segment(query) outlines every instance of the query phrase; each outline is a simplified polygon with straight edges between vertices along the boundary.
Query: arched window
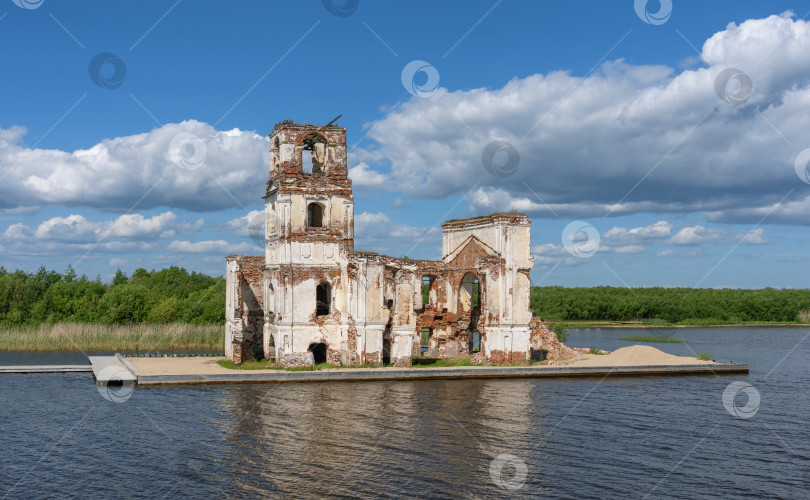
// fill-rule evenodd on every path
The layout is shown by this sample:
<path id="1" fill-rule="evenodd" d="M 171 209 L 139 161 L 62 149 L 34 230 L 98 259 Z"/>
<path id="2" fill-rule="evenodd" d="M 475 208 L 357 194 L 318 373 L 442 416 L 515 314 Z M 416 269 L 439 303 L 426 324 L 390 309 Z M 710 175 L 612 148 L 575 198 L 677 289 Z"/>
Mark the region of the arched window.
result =
<path id="1" fill-rule="evenodd" d="M 303 140 L 302 153 L 302 168 L 304 173 L 313 174 L 324 174 L 326 161 L 326 141 L 324 137 L 318 134 L 310 134 Z"/>
<path id="2" fill-rule="evenodd" d="M 310 203 L 307 208 L 307 227 L 323 227 L 323 206 L 318 203 Z"/>
<path id="3" fill-rule="evenodd" d="M 329 315 L 331 308 L 331 287 L 328 283 L 324 282 L 317 286 L 316 291 L 316 316 L 322 316 Z"/>
<path id="4" fill-rule="evenodd" d="M 476 308 L 481 306 L 481 287 L 477 276 L 472 273 L 467 273 L 463 278 L 461 285 L 461 295 L 462 303 L 466 306 L 465 309 L 469 307 Z"/>

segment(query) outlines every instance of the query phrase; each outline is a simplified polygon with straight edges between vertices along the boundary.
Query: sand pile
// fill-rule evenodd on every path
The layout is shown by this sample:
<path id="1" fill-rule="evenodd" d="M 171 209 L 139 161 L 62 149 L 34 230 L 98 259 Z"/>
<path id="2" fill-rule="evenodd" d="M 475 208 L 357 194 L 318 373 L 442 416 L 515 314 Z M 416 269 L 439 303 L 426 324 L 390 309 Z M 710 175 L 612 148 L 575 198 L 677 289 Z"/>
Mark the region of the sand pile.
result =
<path id="1" fill-rule="evenodd" d="M 634 345 L 621 348 L 607 355 L 600 355 L 584 354 L 576 360 L 568 364 L 568 366 L 584 367 L 607 366 L 655 365 L 705 364 L 709 364 L 713 361 L 705 361 L 692 357 L 677 356 L 665 353 L 653 347 L 644 345 Z"/>

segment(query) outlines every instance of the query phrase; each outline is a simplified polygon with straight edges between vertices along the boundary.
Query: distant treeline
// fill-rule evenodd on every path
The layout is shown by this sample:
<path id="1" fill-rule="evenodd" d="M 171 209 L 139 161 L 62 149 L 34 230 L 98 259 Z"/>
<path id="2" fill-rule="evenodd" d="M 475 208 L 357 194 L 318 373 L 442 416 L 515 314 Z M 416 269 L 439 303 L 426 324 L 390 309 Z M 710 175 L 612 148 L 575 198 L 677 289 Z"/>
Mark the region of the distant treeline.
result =
<path id="1" fill-rule="evenodd" d="M 551 286 L 547 287 L 533 287 L 531 291 L 531 306 L 536 317 L 549 321 L 640 321 L 652 323 L 713 324 L 727 324 L 769 322 L 786 323 L 795 322 L 810 323 L 810 289 L 704 289 L 682 288 L 617 288 L 613 287 L 571 288 Z"/>
<path id="2" fill-rule="evenodd" d="M 85 276 L 77 276 L 71 266 L 63 274 L 48 270 L 43 266 L 35 274 L 21 271 L 9 272 L 0 266 L 0 326 L 36 325 L 47 323 L 98 323 L 123 325 L 146 322 L 154 324 L 177 323 L 202 324 L 224 324 L 225 298 L 225 280 L 194 272 L 190 273 L 183 268 L 174 266 L 159 271 L 136 269 L 130 278 L 119 269 L 111 283 L 103 283 L 99 277 L 92 281 Z"/>
<path id="3" fill-rule="evenodd" d="M 77 275 L 70 266 L 63 274 L 48 270 L 43 266 L 35 273 L 9 272 L 0 266 L 0 326 L 34 325 L 60 323 L 96 323 L 123 325 L 139 323 L 160 324 L 172 323 L 205 324 L 223 324 L 225 313 L 225 280 L 173 266 L 159 271 L 137 268 L 129 278 L 120 268 L 110 284 Z M 535 316 L 547 321 L 640 321 L 652 324 L 676 323 L 687 324 L 723 324 L 769 322 L 788 323 L 795 322 L 810 323 L 810 289 L 771 289 L 616 288 L 612 287 L 573 288 L 553 287 L 531 287 L 531 305 Z"/>

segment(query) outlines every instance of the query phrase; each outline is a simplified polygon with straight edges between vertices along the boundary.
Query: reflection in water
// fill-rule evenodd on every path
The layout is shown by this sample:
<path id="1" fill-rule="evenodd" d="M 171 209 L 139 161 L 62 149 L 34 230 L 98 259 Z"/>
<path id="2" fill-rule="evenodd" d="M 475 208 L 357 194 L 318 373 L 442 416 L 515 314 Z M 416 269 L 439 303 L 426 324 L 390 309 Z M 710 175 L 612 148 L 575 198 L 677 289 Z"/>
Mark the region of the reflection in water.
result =
<path id="1" fill-rule="evenodd" d="M 512 495 L 584 498 L 661 496 L 687 498 L 704 496 L 805 498 L 810 450 L 806 420 L 810 407 L 810 346 L 806 329 L 696 329 L 683 332 L 693 349 L 703 349 L 751 364 L 751 376 L 585 378 L 338 383 L 240 384 L 140 387 L 125 402 L 113 403 L 100 396 L 89 374 L 0 375 L 0 427 L 5 457 L 0 468 L 0 498 L 37 497 L 233 498 L 282 497 L 504 497 Z M 747 381 L 762 395 L 757 414 L 749 419 L 734 418 L 723 406 L 722 393 L 735 380 Z M 629 332 L 572 332 L 572 339 L 580 345 L 609 348 Z M 525 463 L 525 482 L 515 492 L 504 488 Z M 499 484 L 491 475 L 493 465 L 503 467 L 502 473 Z M 684 347 L 661 345 L 666 350 Z"/>
<path id="2" fill-rule="evenodd" d="M 529 405 L 532 383 L 528 381 L 417 381 L 397 383 L 365 383 L 246 385 L 229 392 L 230 397 L 222 402 L 236 426 L 222 429 L 228 449 L 229 478 L 238 494 L 251 495 L 257 492 L 257 477 L 244 471 L 259 471 L 262 488 L 279 494 L 329 496 L 374 495 L 384 492 L 407 495 L 422 494 L 458 495 L 466 490 L 468 484 L 493 484 L 489 472 L 491 460 L 504 452 L 525 457 L 530 439 Z"/>

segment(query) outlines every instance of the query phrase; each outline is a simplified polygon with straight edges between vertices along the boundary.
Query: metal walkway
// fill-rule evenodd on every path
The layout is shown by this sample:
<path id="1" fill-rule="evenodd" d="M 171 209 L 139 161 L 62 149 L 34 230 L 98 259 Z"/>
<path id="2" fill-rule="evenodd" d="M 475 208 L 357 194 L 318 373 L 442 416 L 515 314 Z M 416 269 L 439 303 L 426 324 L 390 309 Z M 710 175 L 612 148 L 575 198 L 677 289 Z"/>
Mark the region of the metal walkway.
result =
<path id="1" fill-rule="evenodd" d="M 92 372 L 92 366 L 88 364 L 89 365 L 27 365 L 5 366 L 0 366 L 0 374 L 5 373 L 58 373 L 81 372 Z"/>
<path id="2" fill-rule="evenodd" d="M 137 377 L 115 356 L 88 356 L 90 364 L 84 365 L 8 365 L 0 366 L 0 375 L 5 373 L 12 374 L 53 373 L 70 373 L 74 372 L 87 373 L 92 372 L 97 381 L 106 382 L 110 381 L 135 382 Z"/>

